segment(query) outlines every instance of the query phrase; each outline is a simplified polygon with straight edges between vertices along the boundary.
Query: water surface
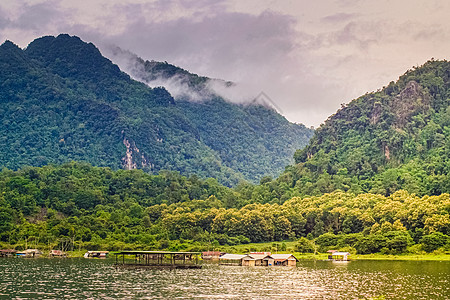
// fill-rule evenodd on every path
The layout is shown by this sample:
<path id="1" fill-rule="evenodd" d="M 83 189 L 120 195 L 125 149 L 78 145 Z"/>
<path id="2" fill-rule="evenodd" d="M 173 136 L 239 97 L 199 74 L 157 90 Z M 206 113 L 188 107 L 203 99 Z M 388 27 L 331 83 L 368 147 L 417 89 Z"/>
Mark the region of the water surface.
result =
<path id="1" fill-rule="evenodd" d="M 131 269 L 115 268 L 112 260 L 78 259 L 11 259 L 0 259 L 0 298 L 5 299 L 358 299 L 382 295 L 389 299 L 450 299 L 450 262 L 424 261 L 354 261 L 350 262 L 306 261 L 299 262 L 297 267 L 249 267 L 219 266 L 215 264 L 205 264 L 203 269 L 181 270 Z"/>

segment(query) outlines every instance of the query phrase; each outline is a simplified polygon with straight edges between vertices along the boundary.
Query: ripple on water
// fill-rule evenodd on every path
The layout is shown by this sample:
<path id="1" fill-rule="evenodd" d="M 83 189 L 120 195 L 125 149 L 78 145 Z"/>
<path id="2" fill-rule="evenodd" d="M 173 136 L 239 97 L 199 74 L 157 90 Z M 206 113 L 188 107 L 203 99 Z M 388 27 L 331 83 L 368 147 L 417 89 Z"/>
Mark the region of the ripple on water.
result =
<path id="1" fill-rule="evenodd" d="M 34 260 L 18 259 L 0 259 L 0 298 L 21 299 L 162 299 L 331 299 L 357 299 L 381 295 L 385 295 L 387 299 L 450 299 L 449 279 L 450 271 L 450 262 L 403 262 L 355 261 L 345 264 L 336 264 L 320 261 L 300 262 L 297 268 L 271 267 L 233 267 L 208 264 L 199 270 L 172 270 L 128 269 L 114 268 L 109 260 L 66 259 L 62 260 L 38 259 Z"/>

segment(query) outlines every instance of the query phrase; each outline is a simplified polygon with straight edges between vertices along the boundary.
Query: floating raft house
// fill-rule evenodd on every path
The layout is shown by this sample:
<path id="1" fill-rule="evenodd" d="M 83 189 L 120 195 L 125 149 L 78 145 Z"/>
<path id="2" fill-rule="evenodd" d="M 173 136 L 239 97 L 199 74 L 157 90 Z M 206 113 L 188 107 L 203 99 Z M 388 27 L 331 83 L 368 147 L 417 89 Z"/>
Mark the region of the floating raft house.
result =
<path id="1" fill-rule="evenodd" d="M 347 261 L 349 260 L 348 256 L 351 254 L 348 252 L 339 252 L 337 251 L 332 253 L 332 259 L 336 261 Z"/>
<path id="2" fill-rule="evenodd" d="M 17 251 L 13 249 L 1 249 L 0 252 L 0 257 L 13 257 L 15 256 Z"/>
<path id="3" fill-rule="evenodd" d="M 153 251 L 119 251 L 121 252 L 114 253 L 116 266 L 133 267 L 147 267 L 158 268 L 181 269 L 199 269 L 203 266 L 199 264 L 199 258 L 202 252 L 183 252 Z"/>
<path id="4" fill-rule="evenodd" d="M 19 257 L 32 258 L 36 258 L 41 256 L 42 254 L 42 252 L 40 250 L 36 249 L 26 249 L 26 250 L 19 252 L 18 252 L 15 254 Z"/>
<path id="5" fill-rule="evenodd" d="M 248 257 L 248 254 L 234 254 L 226 253 L 219 257 L 219 264 L 224 265 L 243 265 L 243 260 Z"/>
<path id="6" fill-rule="evenodd" d="M 296 266 L 298 259 L 294 255 L 290 254 L 272 254 L 269 252 L 255 252 L 257 253 L 243 254 L 231 254 L 227 253 L 219 257 L 219 264 L 224 265 L 229 265 L 252 266 Z"/>
<path id="7" fill-rule="evenodd" d="M 84 258 L 107 258 L 109 254 L 109 251 L 89 251 L 84 254 Z"/>
<path id="8" fill-rule="evenodd" d="M 50 257 L 67 257 L 67 254 L 61 250 L 51 250 L 51 252 L 49 254 Z"/>

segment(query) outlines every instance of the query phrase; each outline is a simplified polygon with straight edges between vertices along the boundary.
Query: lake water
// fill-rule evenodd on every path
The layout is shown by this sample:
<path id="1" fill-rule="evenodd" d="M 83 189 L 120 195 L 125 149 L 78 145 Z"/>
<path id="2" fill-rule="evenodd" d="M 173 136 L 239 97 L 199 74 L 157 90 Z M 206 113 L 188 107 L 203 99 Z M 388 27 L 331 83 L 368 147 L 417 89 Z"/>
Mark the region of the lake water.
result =
<path id="1" fill-rule="evenodd" d="M 112 260 L 78 259 L 0 259 L 0 299 L 7 299 L 360 299 L 382 295 L 387 299 L 450 299 L 450 262 L 422 261 L 362 261 L 340 262 L 318 261 L 300 261 L 297 267 L 247 267 L 221 266 L 214 264 L 206 264 L 202 269 L 182 270 L 130 269 L 115 268 Z"/>

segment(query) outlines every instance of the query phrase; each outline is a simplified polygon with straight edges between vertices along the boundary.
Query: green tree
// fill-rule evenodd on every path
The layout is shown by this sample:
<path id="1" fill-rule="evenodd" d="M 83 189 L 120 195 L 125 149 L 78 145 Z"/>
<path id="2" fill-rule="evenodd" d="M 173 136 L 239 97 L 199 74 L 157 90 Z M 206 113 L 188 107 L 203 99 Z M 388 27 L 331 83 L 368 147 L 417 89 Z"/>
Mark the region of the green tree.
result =
<path id="1" fill-rule="evenodd" d="M 313 241 L 311 241 L 304 237 L 301 237 L 297 242 L 294 247 L 294 249 L 296 252 L 305 253 L 314 253 L 315 251 L 315 247 L 316 247 Z"/>
<path id="2" fill-rule="evenodd" d="M 450 237 L 440 232 L 434 232 L 434 233 L 427 235 L 423 236 L 419 242 L 423 245 L 423 249 L 427 252 L 431 252 L 445 245 L 450 242 Z"/>

